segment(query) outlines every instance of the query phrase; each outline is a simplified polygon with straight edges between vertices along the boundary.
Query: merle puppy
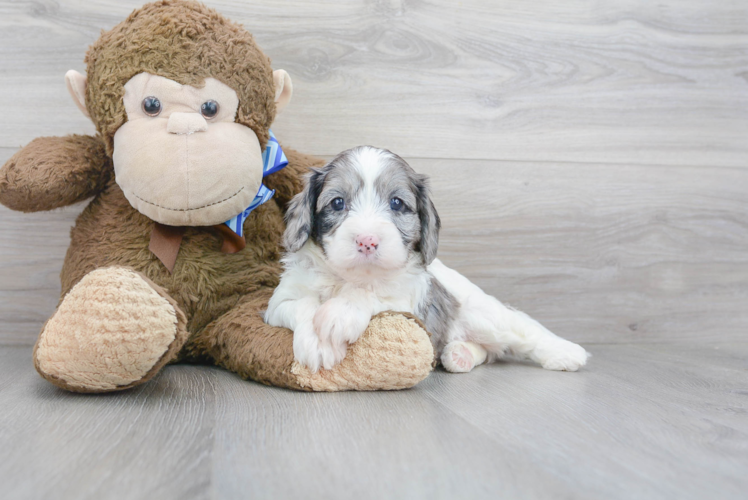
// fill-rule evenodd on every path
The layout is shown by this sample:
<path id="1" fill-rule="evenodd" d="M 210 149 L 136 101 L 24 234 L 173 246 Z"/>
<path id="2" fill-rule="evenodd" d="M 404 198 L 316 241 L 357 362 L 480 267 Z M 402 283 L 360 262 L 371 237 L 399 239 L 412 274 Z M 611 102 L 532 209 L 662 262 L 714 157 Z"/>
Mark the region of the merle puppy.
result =
<path id="1" fill-rule="evenodd" d="M 285 272 L 269 303 L 264 320 L 271 325 L 286 327 L 294 331 L 294 356 L 314 372 L 320 368 L 330 369 L 344 358 L 348 345 L 356 341 L 365 330 L 372 316 L 387 310 L 410 312 L 421 319 L 430 333 L 438 358 L 449 372 L 467 372 L 481 363 L 510 354 L 536 361 L 546 369 L 575 371 L 586 363 L 589 354 L 580 346 L 555 335 L 526 314 L 506 306 L 436 259 L 440 221 L 431 199 L 426 176 L 418 174 L 400 157 L 386 150 L 363 146 L 342 152 L 323 168 L 311 172 L 304 190 L 291 201 L 287 215 L 284 243 L 289 253 L 284 258 Z"/>

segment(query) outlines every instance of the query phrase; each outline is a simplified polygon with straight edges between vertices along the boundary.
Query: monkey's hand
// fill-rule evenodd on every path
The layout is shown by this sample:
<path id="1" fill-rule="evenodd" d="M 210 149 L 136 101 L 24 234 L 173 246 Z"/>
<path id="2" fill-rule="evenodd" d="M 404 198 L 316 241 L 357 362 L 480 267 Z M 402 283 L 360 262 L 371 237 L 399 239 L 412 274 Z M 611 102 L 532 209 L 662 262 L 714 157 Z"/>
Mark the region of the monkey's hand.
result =
<path id="1" fill-rule="evenodd" d="M 113 173 L 111 161 L 107 155 L 104 144 L 99 138 L 85 135 L 70 135 L 63 137 L 42 137 L 34 140 L 11 157 L 0 170 L 0 203 L 14 210 L 29 212 L 50 210 L 81 201 L 101 191 Z"/>

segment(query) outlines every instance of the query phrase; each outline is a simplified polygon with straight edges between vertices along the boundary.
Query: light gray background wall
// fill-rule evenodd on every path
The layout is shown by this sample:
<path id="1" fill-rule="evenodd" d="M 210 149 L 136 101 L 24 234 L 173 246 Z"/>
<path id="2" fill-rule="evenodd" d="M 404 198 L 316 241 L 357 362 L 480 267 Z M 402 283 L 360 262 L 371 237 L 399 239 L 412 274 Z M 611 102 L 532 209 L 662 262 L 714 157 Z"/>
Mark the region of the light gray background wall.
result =
<path id="1" fill-rule="evenodd" d="M 436 202 L 444 222 L 440 257 L 501 299 L 534 315 L 558 333 L 578 342 L 745 340 L 748 318 L 748 3 L 740 1 L 506 1 L 253 1 L 223 0 L 206 2 L 251 30 L 276 67 L 286 69 L 294 80 L 294 100 L 272 128 L 283 144 L 324 157 L 363 143 L 390 148 L 432 177 Z M 83 54 L 99 33 L 125 18 L 142 1 L 37 1 L 0 1 L 0 162 L 37 136 L 94 132 L 69 98 L 62 78 L 67 69 L 85 70 Z M 68 231 L 82 205 L 50 213 L 26 215 L 0 208 L 0 344 L 31 344 L 58 301 L 58 275 L 68 242 Z"/>

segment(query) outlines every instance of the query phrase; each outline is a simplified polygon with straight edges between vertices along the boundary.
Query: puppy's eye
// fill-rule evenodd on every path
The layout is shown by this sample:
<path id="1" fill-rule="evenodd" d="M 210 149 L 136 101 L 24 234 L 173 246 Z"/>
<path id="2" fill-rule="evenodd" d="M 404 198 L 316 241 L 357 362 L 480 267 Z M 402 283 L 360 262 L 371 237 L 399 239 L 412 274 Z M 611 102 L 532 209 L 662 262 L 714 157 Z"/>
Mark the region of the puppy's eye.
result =
<path id="1" fill-rule="evenodd" d="M 213 100 L 209 100 L 201 105 L 201 113 L 206 119 L 210 119 L 216 116 L 218 112 L 219 106 L 217 102 Z"/>
<path id="2" fill-rule="evenodd" d="M 344 209 L 345 207 L 345 202 L 343 198 L 336 198 L 331 201 L 331 206 L 334 211 L 340 211 Z"/>
<path id="3" fill-rule="evenodd" d="M 404 208 L 404 204 L 401 199 L 395 197 L 390 200 L 390 208 L 394 211 L 400 211 Z"/>
<path id="4" fill-rule="evenodd" d="M 144 99 L 142 103 L 143 112 L 152 117 L 159 115 L 162 109 L 159 99 L 153 96 L 149 96 Z"/>

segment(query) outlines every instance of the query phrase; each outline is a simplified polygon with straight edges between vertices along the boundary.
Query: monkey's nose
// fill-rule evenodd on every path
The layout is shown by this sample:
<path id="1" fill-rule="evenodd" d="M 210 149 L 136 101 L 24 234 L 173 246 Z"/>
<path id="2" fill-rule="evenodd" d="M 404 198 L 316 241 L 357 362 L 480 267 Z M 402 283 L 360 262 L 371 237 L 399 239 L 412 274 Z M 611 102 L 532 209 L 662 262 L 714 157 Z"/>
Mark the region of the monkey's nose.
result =
<path id="1" fill-rule="evenodd" d="M 170 115 L 167 125 L 167 132 L 179 135 L 188 135 L 197 132 L 207 131 L 208 126 L 206 121 L 200 113 L 188 112 L 175 112 Z"/>

